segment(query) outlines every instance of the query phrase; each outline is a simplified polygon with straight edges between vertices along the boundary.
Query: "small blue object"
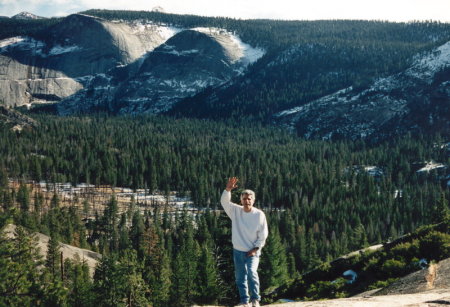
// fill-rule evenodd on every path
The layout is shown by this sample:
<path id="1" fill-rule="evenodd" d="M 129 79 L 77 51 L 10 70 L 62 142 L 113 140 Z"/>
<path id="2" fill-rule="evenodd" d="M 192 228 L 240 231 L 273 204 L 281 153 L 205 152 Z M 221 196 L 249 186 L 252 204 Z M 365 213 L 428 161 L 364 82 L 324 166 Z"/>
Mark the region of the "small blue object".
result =
<path id="1" fill-rule="evenodd" d="M 423 258 L 419 260 L 418 263 L 419 267 L 422 269 L 424 269 L 428 267 L 428 263 L 426 259 L 424 258 Z"/>
<path id="2" fill-rule="evenodd" d="M 358 276 L 356 272 L 352 270 L 348 270 L 343 273 L 343 277 L 346 279 L 348 284 L 351 284 L 355 282 Z"/>

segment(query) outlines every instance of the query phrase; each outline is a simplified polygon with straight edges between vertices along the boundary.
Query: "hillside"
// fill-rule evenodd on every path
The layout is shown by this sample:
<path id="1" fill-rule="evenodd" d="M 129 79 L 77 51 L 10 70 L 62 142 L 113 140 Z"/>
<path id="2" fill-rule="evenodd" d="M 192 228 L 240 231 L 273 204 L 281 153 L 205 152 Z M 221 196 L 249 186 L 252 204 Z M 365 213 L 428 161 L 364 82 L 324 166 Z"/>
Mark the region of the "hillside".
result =
<path id="1" fill-rule="evenodd" d="M 450 42 L 447 43 L 427 53 L 416 56 L 411 66 L 402 72 L 376 80 L 365 88 L 359 88 L 349 87 L 301 106 L 275 114 L 275 120 L 288 128 L 307 138 L 335 139 L 344 138 L 356 139 L 361 138 L 381 138 L 394 135 L 402 135 L 408 132 L 420 132 L 425 134 L 440 131 L 446 134 L 450 133 Z"/>
<path id="2" fill-rule="evenodd" d="M 68 259 L 73 261 L 77 261 L 86 262 L 90 270 L 90 275 L 93 276 L 96 266 L 98 262 L 101 258 L 100 254 L 86 249 L 82 249 L 68 244 L 59 243 L 59 251 L 62 255 L 64 260 Z M 41 233 L 32 233 L 31 236 L 35 237 L 36 241 L 35 247 L 39 249 L 40 255 L 45 258 L 47 256 L 48 248 L 50 237 Z M 7 224 L 3 231 L 8 238 L 14 238 L 16 235 L 16 226 L 12 224 Z"/>
<path id="3" fill-rule="evenodd" d="M 432 131 L 447 134 L 449 129 L 447 119 L 449 94 L 446 90 L 448 81 L 446 44 L 450 39 L 450 25 L 430 22 L 400 23 L 365 21 L 294 21 L 240 20 L 169 14 L 158 12 L 140 12 L 92 10 L 59 19 L 26 20 L 2 19 L 0 35 L 0 102 L 7 107 L 26 105 L 30 108 L 51 104 L 60 115 L 85 114 L 104 112 L 111 114 L 164 114 L 181 117 L 242 120 L 243 114 L 259 122 L 291 127 L 299 135 L 308 137 L 367 138 L 379 139 L 395 135 Z M 440 69 L 417 64 L 421 61 L 434 62 L 441 57 Z M 292 119 L 294 111 L 303 107 L 310 113 L 297 113 Z M 343 99 L 329 102 L 336 95 Z M 330 110 L 321 112 L 321 106 Z M 316 119 L 315 113 L 324 113 Z M 289 113 L 290 117 L 279 116 Z"/>

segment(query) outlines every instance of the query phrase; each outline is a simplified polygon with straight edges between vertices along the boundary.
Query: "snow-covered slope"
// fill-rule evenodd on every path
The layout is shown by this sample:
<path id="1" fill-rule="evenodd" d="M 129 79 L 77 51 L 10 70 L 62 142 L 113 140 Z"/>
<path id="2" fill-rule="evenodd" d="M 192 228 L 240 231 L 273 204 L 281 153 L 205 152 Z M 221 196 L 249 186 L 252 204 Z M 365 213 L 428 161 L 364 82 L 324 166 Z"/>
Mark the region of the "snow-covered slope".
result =
<path id="1" fill-rule="evenodd" d="M 23 11 L 11 17 L 13 19 L 25 20 L 28 19 L 44 19 L 44 17 L 41 17 L 25 11 Z"/>
<path id="2" fill-rule="evenodd" d="M 217 86 L 226 82 L 245 71 L 246 67 L 260 58 L 265 52 L 261 49 L 252 47 L 244 43 L 235 35 L 222 29 L 212 28 L 198 28 L 190 29 L 168 28 L 163 29 L 159 28 L 160 33 L 165 33 L 166 41 L 148 52 L 137 61 L 110 71 L 106 74 L 96 75 L 84 89 L 64 100 L 58 107 L 60 114 L 80 113 L 104 110 L 116 113 L 160 113 L 168 110 L 177 102 L 187 97 L 192 96 L 206 88 Z M 139 31 L 148 25 L 141 24 L 134 27 Z"/>
<path id="3" fill-rule="evenodd" d="M 360 90 L 349 87 L 301 106 L 296 107 L 274 114 L 275 121 L 288 128 L 296 131 L 308 138 L 321 138 L 325 139 L 346 137 L 354 139 L 372 137 L 378 138 L 411 130 L 425 131 L 437 129 L 450 132 L 449 122 L 450 110 L 450 41 L 426 54 L 417 55 L 411 67 L 401 73 L 378 79 L 366 89 Z"/>
<path id="4" fill-rule="evenodd" d="M 67 17 L 60 23 L 51 28 L 43 41 L 27 37 L 12 37 L 0 41 L 0 102 L 6 106 L 15 106 L 63 102 L 59 108 L 61 113 L 68 114 L 73 112 L 96 111 L 103 109 L 125 112 L 158 112 L 169 109 L 172 104 L 209 86 L 216 86 L 243 72 L 247 66 L 261 57 L 264 51 L 244 43 L 235 35 L 222 29 L 207 28 L 184 29 L 142 20 L 129 22 L 121 21 L 107 21 L 99 18 L 81 14 L 75 14 Z M 206 49 L 197 48 L 198 38 L 204 42 L 199 45 L 206 46 L 205 40 L 211 45 Z M 196 38 L 190 37 L 184 33 L 197 33 Z M 158 65 L 155 61 L 162 58 L 166 59 Z M 172 39 L 175 44 L 165 42 Z M 218 48 L 210 48 L 213 44 Z M 140 91 L 129 90 L 134 88 Z"/>

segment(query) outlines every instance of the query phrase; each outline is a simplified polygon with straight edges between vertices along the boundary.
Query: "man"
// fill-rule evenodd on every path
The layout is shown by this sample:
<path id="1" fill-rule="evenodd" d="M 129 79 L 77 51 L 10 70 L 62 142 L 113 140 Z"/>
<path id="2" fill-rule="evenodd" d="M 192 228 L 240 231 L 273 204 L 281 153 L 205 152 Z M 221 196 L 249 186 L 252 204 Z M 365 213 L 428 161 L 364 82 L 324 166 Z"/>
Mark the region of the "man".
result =
<path id="1" fill-rule="evenodd" d="M 240 306 L 247 307 L 260 307 L 259 302 L 261 298 L 259 292 L 259 277 L 257 271 L 261 250 L 268 235 L 268 228 L 265 214 L 260 210 L 254 207 L 255 197 L 255 193 L 250 190 L 244 190 L 241 194 L 240 200 L 242 207 L 231 202 L 231 191 L 236 188 L 238 179 L 232 176 L 228 181 L 225 189 L 221 197 L 221 203 L 226 213 L 230 218 L 232 222 L 232 234 L 233 254 L 235 269 L 236 284 L 238 288 L 240 297 Z M 251 305 L 248 304 L 251 299 Z"/>

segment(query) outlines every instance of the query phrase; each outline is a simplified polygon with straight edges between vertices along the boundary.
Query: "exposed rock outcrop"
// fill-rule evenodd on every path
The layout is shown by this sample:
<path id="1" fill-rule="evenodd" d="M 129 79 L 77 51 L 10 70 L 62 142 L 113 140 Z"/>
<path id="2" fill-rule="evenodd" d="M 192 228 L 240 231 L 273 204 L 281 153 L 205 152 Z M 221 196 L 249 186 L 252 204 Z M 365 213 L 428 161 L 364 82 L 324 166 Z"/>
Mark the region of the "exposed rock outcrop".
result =
<path id="1" fill-rule="evenodd" d="M 127 65 L 136 61 L 146 53 L 166 40 L 165 34 L 152 27 L 139 28 L 135 26 L 122 23 L 115 23 L 89 16 L 75 14 L 67 17 L 60 23 L 52 27 L 46 35 L 45 42 L 26 37 L 14 37 L 0 41 L 0 103 L 7 106 L 19 106 L 27 104 L 51 102 L 57 102 L 76 93 L 87 85 L 96 75 L 105 73 L 118 66 Z"/>
<path id="2" fill-rule="evenodd" d="M 13 130 L 20 131 L 25 128 L 32 128 L 37 126 L 38 124 L 35 120 L 16 111 L 11 109 L 8 109 L 2 106 L 0 106 L 0 122 L 4 122 L 5 123 L 10 124 Z"/>
<path id="3" fill-rule="evenodd" d="M 356 139 L 360 138 L 379 137 L 384 135 L 403 134 L 408 131 L 430 132 L 437 131 L 443 131 L 450 132 L 450 124 L 448 120 L 450 113 L 450 41 L 429 53 L 417 56 L 414 62 L 407 70 L 385 78 L 381 78 L 364 88 L 349 87 L 301 106 L 280 112 L 276 114 L 274 120 L 308 138 L 321 138 L 325 139 L 342 138 Z"/>
<path id="4" fill-rule="evenodd" d="M 94 270 L 96 265 L 101 258 L 101 254 L 86 249 L 82 249 L 77 247 L 62 243 L 60 243 L 60 247 L 59 251 L 63 254 L 63 258 L 66 259 L 86 261 L 86 262 L 90 269 L 91 276 L 94 272 Z M 33 236 L 35 236 L 40 253 L 44 258 L 47 253 L 48 243 L 50 238 L 42 233 L 34 233 Z M 15 237 L 15 232 L 16 226 L 12 224 L 8 224 L 3 230 L 5 234 L 9 237 Z"/>

